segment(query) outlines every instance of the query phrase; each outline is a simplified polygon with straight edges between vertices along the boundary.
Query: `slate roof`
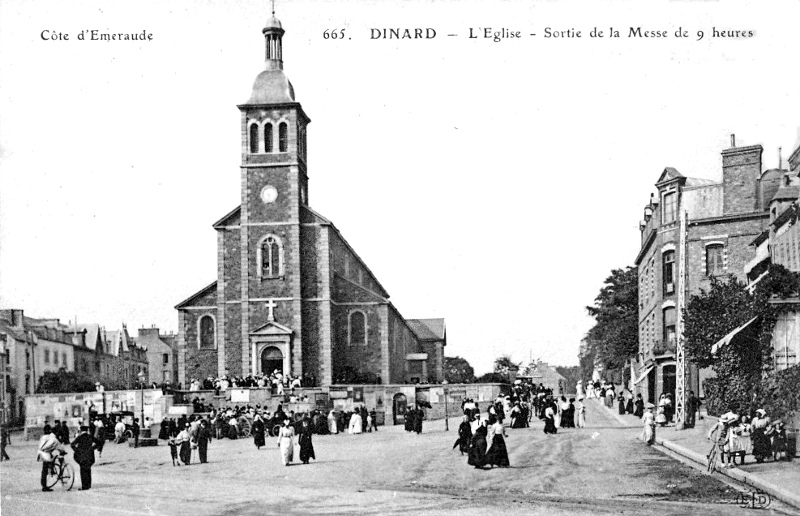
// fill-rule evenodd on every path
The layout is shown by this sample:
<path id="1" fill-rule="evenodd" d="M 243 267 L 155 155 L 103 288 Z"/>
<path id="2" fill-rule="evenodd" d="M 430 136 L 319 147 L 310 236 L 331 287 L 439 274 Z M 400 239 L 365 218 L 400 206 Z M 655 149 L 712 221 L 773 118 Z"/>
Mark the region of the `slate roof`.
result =
<path id="1" fill-rule="evenodd" d="M 421 340 L 445 340 L 446 336 L 445 325 L 445 321 L 442 317 L 435 319 L 407 319 L 406 322 Z"/>
<path id="2" fill-rule="evenodd" d="M 175 306 L 176 309 L 180 309 L 184 307 L 189 306 L 195 299 L 204 295 L 211 291 L 216 291 L 217 285 L 217 281 L 214 281 L 209 285 L 197 292 Z"/>
<path id="3" fill-rule="evenodd" d="M 787 186 L 781 186 L 776 192 L 771 201 L 780 200 L 797 200 L 800 196 L 800 186 L 794 185 Z"/>

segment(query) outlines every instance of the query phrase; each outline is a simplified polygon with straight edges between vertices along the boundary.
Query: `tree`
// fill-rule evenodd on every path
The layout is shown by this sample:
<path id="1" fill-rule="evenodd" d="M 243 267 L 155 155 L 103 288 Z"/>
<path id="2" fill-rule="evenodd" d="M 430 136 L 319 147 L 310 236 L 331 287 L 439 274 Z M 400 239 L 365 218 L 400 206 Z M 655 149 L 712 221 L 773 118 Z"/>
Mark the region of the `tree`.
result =
<path id="1" fill-rule="evenodd" d="M 448 383 L 471 383 L 475 381 L 474 369 L 467 360 L 458 356 L 453 357 L 445 357 L 445 363 L 444 368 L 445 378 Z"/>
<path id="2" fill-rule="evenodd" d="M 621 369 L 628 358 L 635 355 L 638 349 L 638 272 L 633 266 L 622 269 L 614 269 L 606 280 L 592 306 L 587 307 L 587 311 L 597 322 L 588 332 L 586 338 L 593 353 L 607 369 Z"/>
<path id="3" fill-rule="evenodd" d="M 57 372 L 49 371 L 45 372 L 40 379 L 36 391 L 38 393 L 61 393 L 84 392 L 94 391 L 95 387 L 94 383 L 84 378 L 80 377 L 77 373 L 60 368 Z"/>
<path id="4" fill-rule="evenodd" d="M 504 383 L 513 383 L 520 368 L 521 363 L 514 362 L 509 355 L 503 355 L 495 359 L 493 372 L 497 374 L 501 378 Z"/>
<path id="5" fill-rule="evenodd" d="M 580 366 L 571 366 L 567 367 L 561 366 L 555 366 L 556 371 L 564 377 L 566 382 L 567 392 L 573 392 L 572 389 L 574 389 L 579 381 L 582 381 L 581 374 L 581 370 Z"/>
<path id="6" fill-rule="evenodd" d="M 794 273 L 778 265 L 770 265 L 768 274 L 752 291 L 734 277 L 717 280 L 713 279 L 709 290 L 691 297 L 684 311 L 684 344 L 687 356 L 701 367 L 712 367 L 717 376 L 703 382 L 710 413 L 718 413 L 731 410 L 740 414 L 764 407 L 773 417 L 782 417 L 796 406 L 784 394 L 798 388 L 798 371 L 784 371 L 775 375 L 772 362 L 772 334 L 780 311 L 799 309 L 797 303 L 783 303 L 776 306 L 769 303 L 770 298 L 796 298 L 800 285 L 800 274 Z M 711 355 L 711 347 L 733 330 L 753 319 L 757 320 Z"/>

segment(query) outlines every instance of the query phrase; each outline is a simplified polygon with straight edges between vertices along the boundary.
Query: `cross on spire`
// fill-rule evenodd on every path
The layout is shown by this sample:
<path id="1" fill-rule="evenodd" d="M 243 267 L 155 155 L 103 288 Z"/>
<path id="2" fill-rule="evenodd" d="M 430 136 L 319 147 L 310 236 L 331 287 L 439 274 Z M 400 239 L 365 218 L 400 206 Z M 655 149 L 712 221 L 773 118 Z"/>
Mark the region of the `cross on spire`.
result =
<path id="1" fill-rule="evenodd" d="M 271 322 L 275 322 L 274 313 L 274 309 L 277 305 L 275 301 L 273 299 L 269 299 L 266 304 L 266 305 L 268 309 L 268 320 Z"/>

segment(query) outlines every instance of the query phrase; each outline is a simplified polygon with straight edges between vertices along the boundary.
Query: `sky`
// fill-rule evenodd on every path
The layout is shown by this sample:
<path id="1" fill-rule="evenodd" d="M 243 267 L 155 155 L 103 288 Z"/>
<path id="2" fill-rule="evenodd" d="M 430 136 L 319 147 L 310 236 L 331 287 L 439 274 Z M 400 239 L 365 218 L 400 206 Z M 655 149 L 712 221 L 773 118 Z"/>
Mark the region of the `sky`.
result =
<path id="1" fill-rule="evenodd" d="M 632 265 L 639 247 L 638 221 L 661 170 L 670 165 L 688 176 L 721 180 L 721 153 L 735 132 L 737 145 L 764 145 L 764 168 L 777 167 L 779 146 L 785 160 L 798 145 L 800 91 L 793 70 L 800 2 L 552 0 L 406 1 L 277 0 L 275 12 L 284 25 L 284 68 L 311 123 L 308 130 L 309 205 L 333 222 L 375 274 L 405 318 L 446 318 L 449 356 L 465 356 L 478 373 L 490 372 L 494 358 L 508 353 L 516 361 L 539 359 L 558 365 L 576 365 L 579 342 L 593 322 L 585 313 L 612 269 Z M 246 101 L 264 60 L 263 28 L 271 10 L 269 1 L 4 0 L 0 5 L 0 307 L 24 309 L 27 315 L 134 329 L 154 325 L 167 332 L 178 330 L 175 305 L 216 279 L 216 235 L 211 225 L 239 204 L 240 123 L 237 105 Z M 372 29 L 434 29 L 433 39 L 372 39 Z M 146 41 L 90 41 L 90 31 L 153 35 Z M 712 37 L 714 31 L 752 31 L 752 38 Z M 663 30 L 667 37 L 628 37 L 631 27 L 650 33 Z M 478 38 L 487 30 L 520 34 L 519 38 Z M 344 31 L 345 38 L 325 38 L 326 30 Z M 589 37 L 595 26 L 605 37 Z M 607 37 L 612 26 L 621 37 Z"/>

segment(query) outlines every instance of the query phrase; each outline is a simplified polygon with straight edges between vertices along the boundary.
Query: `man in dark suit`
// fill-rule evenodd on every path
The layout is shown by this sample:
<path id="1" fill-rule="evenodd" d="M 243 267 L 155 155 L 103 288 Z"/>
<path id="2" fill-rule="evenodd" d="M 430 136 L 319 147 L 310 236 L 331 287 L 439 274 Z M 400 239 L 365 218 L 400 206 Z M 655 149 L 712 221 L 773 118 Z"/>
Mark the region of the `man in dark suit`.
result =
<path id="1" fill-rule="evenodd" d="M 82 490 L 87 490 L 91 488 L 92 479 L 91 474 L 91 468 L 95 461 L 95 457 L 94 452 L 97 447 L 96 441 L 88 432 L 88 426 L 80 426 L 80 433 L 71 444 L 74 451 L 74 460 L 79 464 L 81 481 L 82 485 Z"/>

